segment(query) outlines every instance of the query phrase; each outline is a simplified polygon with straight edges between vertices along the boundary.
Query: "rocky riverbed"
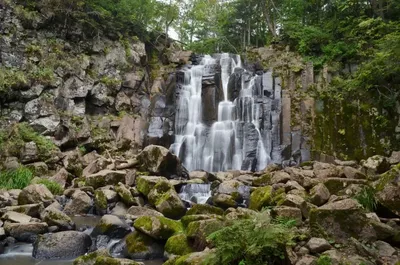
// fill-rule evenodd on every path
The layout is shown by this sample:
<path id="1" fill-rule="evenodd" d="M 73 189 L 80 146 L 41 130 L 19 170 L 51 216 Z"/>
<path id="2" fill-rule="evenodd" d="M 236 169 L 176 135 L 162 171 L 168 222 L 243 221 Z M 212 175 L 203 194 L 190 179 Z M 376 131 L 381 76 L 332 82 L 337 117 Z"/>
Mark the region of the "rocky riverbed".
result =
<path id="1" fill-rule="evenodd" d="M 32 184 L 21 190 L 2 190 L 0 194 L 0 243 L 2 254 L 0 260 L 12 264 L 35 264 L 39 261 L 49 264 L 72 264 L 76 265 L 97 264 L 163 264 L 203 264 L 210 254 L 217 250 L 210 240 L 210 234 L 241 220 L 254 218 L 259 215 L 281 220 L 285 218 L 294 222 L 296 235 L 294 244 L 286 246 L 284 263 L 297 265 L 320 264 L 322 258 L 328 257 L 330 264 L 398 264 L 400 240 L 400 153 L 394 152 L 392 157 L 374 156 L 360 163 L 337 160 L 333 163 L 307 162 L 298 167 L 285 167 L 271 165 L 261 172 L 234 171 L 213 173 L 201 171 L 187 172 L 178 159 L 165 148 L 158 146 L 148 146 L 134 158 L 126 160 L 89 154 L 70 161 L 75 165 L 87 163 L 80 178 L 69 174 L 64 168 L 49 178 L 64 185 L 65 189 L 62 195 L 53 195 L 44 184 Z"/>

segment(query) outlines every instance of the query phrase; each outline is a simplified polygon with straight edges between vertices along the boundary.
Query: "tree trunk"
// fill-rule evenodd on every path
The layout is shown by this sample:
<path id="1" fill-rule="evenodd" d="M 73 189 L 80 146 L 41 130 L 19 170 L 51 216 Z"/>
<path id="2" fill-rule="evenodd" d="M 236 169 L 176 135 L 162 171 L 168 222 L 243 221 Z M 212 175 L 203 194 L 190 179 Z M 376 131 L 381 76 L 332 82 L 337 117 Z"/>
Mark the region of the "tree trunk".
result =
<path id="1" fill-rule="evenodd" d="M 273 22 L 273 17 L 272 15 L 270 2 L 271 1 L 267 0 L 265 4 L 263 9 L 269 31 L 270 31 L 273 37 L 277 37 L 277 35 L 274 20 Z"/>

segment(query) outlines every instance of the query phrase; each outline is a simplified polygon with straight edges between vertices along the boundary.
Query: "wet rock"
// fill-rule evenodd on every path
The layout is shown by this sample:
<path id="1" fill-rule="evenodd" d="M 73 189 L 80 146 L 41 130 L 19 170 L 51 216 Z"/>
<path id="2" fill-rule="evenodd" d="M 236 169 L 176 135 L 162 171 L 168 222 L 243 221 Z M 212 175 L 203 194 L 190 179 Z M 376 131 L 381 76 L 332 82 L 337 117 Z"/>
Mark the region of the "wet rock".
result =
<path id="1" fill-rule="evenodd" d="M 95 237 L 99 235 L 105 235 L 111 238 L 122 238 L 131 232 L 131 230 L 129 226 L 123 221 L 118 217 L 113 215 L 104 215 L 94 229 L 91 235 Z"/>
<path id="2" fill-rule="evenodd" d="M 71 218 L 60 210 L 54 207 L 49 206 L 41 213 L 41 217 L 42 221 L 46 222 L 49 226 L 55 226 L 59 228 L 61 230 L 71 230 L 75 228 L 75 225 Z"/>
<path id="3" fill-rule="evenodd" d="M 166 240 L 173 235 L 184 231 L 181 223 L 182 222 L 169 219 L 164 217 L 160 217 L 142 216 L 135 220 L 134 225 L 135 229 L 157 240 Z"/>
<path id="4" fill-rule="evenodd" d="M 86 253 L 89 249 L 92 243 L 90 236 L 86 234 L 81 232 L 71 231 L 67 231 L 50 234 L 46 234 L 41 236 L 35 241 L 33 251 L 33 257 L 37 259 L 45 260 L 50 259 L 72 259 L 82 255 Z"/>
<path id="5" fill-rule="evenodd" d="M 22 190 L 18 197 L 18 203 L 21 205 L 30 204 L 34 204 L 42 202 L 46 204 L 47 203 L 51 202 L 54 198 L 53 194 L 51 193 L 45 185 L 41 184 L 32 184 L 34 185 L 30 185 Z"/>
<path id="6" fill-rule="evenodd" d="M 142 259 L 144 260 L 162 258 L 163 256 L 163 247 L 152 238 L 138 231 L 134 231 L 127 236 L 123 241 L 124 246 L 123 247 L 125 256 L 131 259 Z"/>
<path id="7" fill-rule="evenodd" d="M 193 248 L 192 248 L 188 239 L 185 234 L 179 234 L 174 236 L 173 236 L 168 239 L 165 246 L 165 252 L 169 255 L 176 255 L 181 256 L 194 252 Z"/>
<path id="8" fill-rule="evenodd" d="M 188 174 L 184 168 L 181 164 L 179 158 L 174 155 L 167 149 L 163 147 L 154 145 L 150 145 L 145 148 L 137 157 L 138 163 L 140 166 L 140 170 L 145 172 L 149 172 L 153 174 L 164 176 L 168 178 L 177 178 L 179 177 L 188 178 Z"/>
<path id="9" fill-rule="evenodd" d="M 133 206 L 129 208 L 127 212 L 127 218 L 134 220 L 142 216 L 152 216 L 156 217 L 159 216 L 163 216 L 163 214 L 153 209 L 145 207 L 137 206 Z"/>
<path id="10" fill-rule="evenodd" d="M 7 235 L 12 237 L 22 242 L 28 242 L 30 243 L 34 241 L 37 235 L 46 233 L 48 230 L 48 225 L 45 223 L 35 223 L 31 222 L 33 223 L 7 223 L 4 225 L 4 229 Z"/>
<path id="11" fill-rule="evenodd" d="M 323 252 L 331 249 L 332 247 L 326 239 L 320 238 L 316 238 L 314 237 L 310 239 L 306 245 L 306 246 L 310 251 L 310 252 L 314 254 Z"/>
<path id="12" fill-rule="evenodd" d="M 189 178 L 192 179 L 200 179 L 204 181 L 207 181 L 208 180 L 208 176 L 209 176 L 208 172 L 202 171 L 193 171 L 189 173 Z"/>
<path id="13" fill-rule="evenodd" d="M 167 181 L 162 180 L 155 185 L 148 195 L 149 202 L 160 212 L 166 217 L 174 219 L 178 219 L 182 217 L 186 212 L 186 208 L 184 204 L 177 193 L 172 185 Z"/>
<path id="14" fill-rule="evenodd" d="M 121 202 L 117 202 L 114 208 L 112 209 L 111 214 L 119 217 L 125 217 L 127 213 L 128 209 L 125 204 Z"/>
<path id="15" fill-rule="evenodd" d="M 310 192 L 310 202 L 315 205 L 318 206 L 320 206 L 324 204 L 328 201 L 330 197 L 330 193 L 329 191 L 324 184 L 320 183 L 312 188 Z"/>
<path id="16" fill-rule="evenodd" d="M 87 214 L 91 208 L 93 204 L 91 198 L 84 192 L 79 190 L 74 192 L 71 199 L 66 205 L 64 209 L 64 212 L 68 215 L 78 215 Z"/>
<path id="17" fill-rule="evenodd" d="M 210 256 L 210 255 L 213 250 L 207 250 L 209 251 L 197 252 L 191 253 L 178 258 L 175 264 L 186 265 L 199 265 L 203 264 L 204 260 L 206 260 L 206 258 Z"/>
<path id="18" fill-rule="evenodd" d="M 86 177 L 86 184 L 93 187 L 95 189 L 106 186 L 107 185 L 115 185 L 119 183 L 119 182 L 124 183 L 125 181 L 126 172 L 124 171 L 103 170 L 95 174 L 90 175 Z"/>

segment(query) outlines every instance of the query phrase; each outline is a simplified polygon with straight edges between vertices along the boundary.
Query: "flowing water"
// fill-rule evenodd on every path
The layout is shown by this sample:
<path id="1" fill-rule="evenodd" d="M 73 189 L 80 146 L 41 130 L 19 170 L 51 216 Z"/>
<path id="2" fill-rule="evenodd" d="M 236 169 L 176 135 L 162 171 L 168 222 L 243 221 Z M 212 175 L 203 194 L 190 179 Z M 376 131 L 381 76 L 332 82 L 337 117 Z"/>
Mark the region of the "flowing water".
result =
<path id="1" fill-rule="evenodd" d="M 262 170 L 272 162 L 281 162 L 280 129 L 281 103 L 281 92 L 280 87 L 274 85 L 274 79 L 270 71 L 261 75 L 255 75 L 243 69 L 240 57 L 224 53 L 214 58 L 207 55 L 203 58 L 200 64 L 189 67 L 184 71 L 184 77 L 178 84 L 178 102 L 175 125 L 175 143 L 171 145 L 171 151 L 178 156 L 189 171 L 198 170 L 205 170 L 211 172 L 233 170 Z M 201 105 L 205 102 L 203 90 L 206 82 L 213 78 L 218 80 L 215 85 L 215 94 L 220 80 L 222 87 L 223 97 L 218 103 L 217 118 L 210 126 L 203 122 L 204 112 L 211 106 Z M 235 82 L 239 72 L 240 90 L 235 99 L 231 102 L 233 90 L 230 84 Z"/>
<path id="2" fill-rule="evenodd" d="M 201 204 L 205 204 L 207 201 L 211 196 L 211 185 L 209 184 L 187 184 L 189 185 L 184 185 L 181 189 L 179 195 L 182 200 L 193 203 Z"/>

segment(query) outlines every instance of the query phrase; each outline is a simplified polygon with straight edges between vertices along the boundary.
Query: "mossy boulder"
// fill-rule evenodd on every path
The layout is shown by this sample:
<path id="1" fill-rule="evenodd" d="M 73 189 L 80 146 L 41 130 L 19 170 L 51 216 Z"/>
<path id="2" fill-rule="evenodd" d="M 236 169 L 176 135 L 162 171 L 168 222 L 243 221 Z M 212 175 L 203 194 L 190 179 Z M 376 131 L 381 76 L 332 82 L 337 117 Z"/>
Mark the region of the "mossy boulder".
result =
<path id="1" fill-rule="evenodd" d="M 126 172 L 124 171 L 115 171 L 106 169 L 94 174 L 87 176 L 85 180 L 86 181 L 86 185 L 91 186 L 95 189 L 106 186 L 107 185 L 115 185 L 119 183 L 120 182 L 124 183 L 125 181 Z"/>
<path id="2" fill-rule="evenodd" d="M 398 164 L 389 171 L 382 175 L 380 177 L 376 184 L 376 197 L 380 204 L 381 204 L 395 214 L 400 216 L 400 164 Z"/>
<path id="3" fill-rule="evenodd" d="M 379 155 L 375 155 L 367 159 L 368 160 L 361 161 L 361 164 L 363 168 L 363 171 L 369 176 L 373 176 L 377 174 L 381 174 L 389 170 L 391 165 L 390 164 L 387 158 Z"/>
<path id="4" fill-rule="evenodd" d="M 147 207 L 137 206 L 132 206 L 127 210 L 127 214 L 126 216 L 128 219 L 135 220 L 142 216 L 163 216 L 163 214 L 153 209 Z"/>
<path id="5" fill-rule="evenodd" d="M 104 235 L 108 236 L 112 238 L 122 238 L 126 235 L 131 231 L 130 227 L 122 220 L 118 217 L 114 215 L 104 215 L 95 227 L 91 235 L 95 237 L 99 235 Z"/>
<path id="6" fill-rule="evenodd" d="M 166 217 L 174 219 L 178 219 L 182 217 L 186 212 L 186 208 L 184 204 L 177 193 L 172 185 L 167 181 L 161 180 L 153 188 L 148 195 L 149 202 L 160 212 Z"/>
<path id="7" fill-rule="evenodd" d="M 186 214 L 187 215 L 193 215 L 204 214 L 208 214 L 223 215 L 224 213 L 224 211 L 220 208 L 205 204 L 195 204 L 191 209 L 190 208 Z"/>
<path id="8" fill-rule="evenodd" d="M 372 240 L 376 240 L 377 236 L 374 229 L 361 206 L 356 200 L 349 199 L 348 199 L 326 204 L 320 208 L 311 209 L 309 223 L 310 221 L 311 234 L 316 237 L 323 237 L 328 240 L 333 240 L 338 243 L 344 243 L 352 237 L 359 239 L 370 241 Z"/>
<path id="9" fill-rule="evenodd" d="M 183 231 L 182 223 L 179 221 L 177 221 L 163 217 L 143 216 L 134 221 L 134 225 L 135 229 L 155 239 L 160 240 L 166 240 L 175 234 L 179 233 Z"/>
<path id="10" fill-rule="evenodd" d="M 134 205 L 138 205 L 130 190 L 122 183 L 118 183 L 114 188 L 115 190 L 118 194 L 124 204 L 129 207 Z"/>
<path id="11" fill-rule="evenodd" d="M 261 187 L 269 185 L 271 185 L 271 183 L 272 175 L 270 173 L 266 173 L 258 178 L 254 179 L 252 183 L 253 186 L 257 187 Z"/>
<path id="12" fill-rule="evenodd" d="M 54 198 L 53 194 L 52 194 L 46 186 L 42 184 L 34 184 L 28 186 L 22 190 L 18 197 L 18 204 L 22 205 L 29 204 L 42 203 L 40 202 L 47 203 L 51 202 Z"/>
<path id="13" fill-rule="evenodd" d="M 230 208 L 231 207 L 236 207 L 238 206 L 238 202 L 236 201 L 234 196 L 226 194 L 217 194 L 213 196 L 212 199 L 213 204 L 221 208 L 226 209 Z"/>
<path id="14" fill-rule="evenodd" d="M 209 243 L 207 239 L 208 236 L 214 232 L 215 232 L 223 227 L 224 227 L 224 225 L 223 221 L 218 220 L 215 219 L 196 221 L 189 223 L 186 232 L 188 238 L 193 241 L 193 247 L 198 250 L 204 250 L 204 249 Z"/>
<path id="15" fill-rule="evenodd" d="M 187 237 L 185 234 L 177 234 L 177 235 L 170 237 L 166 243 L 165 247 L 165 251 L 170 255 L 176 255 L 181 256 L 194 252 L 194 250 L 191 246 Z"/>
<path id="16" fill-rule="evenodd" d="M 188 254 L 179 258 L 175 261 L 174 265 L 203 265 L 205 261 L 209 256 L 210 255 L 212 250 L 210 251 L 196 252 Z"/>
<path id="17" fill-rule="evenodd" d="M 6 222 L 3 227 L 6 234 L 7 235 L 12 237 L 21 242 L 25 242 L 32 243 L 37 235 L 46 233 L 48 231 L 48 227 L 47 223 L 38 223 L 34 222 L 26 223 L 14 223 Z"/>
<path id="18" fill-rule="evenodd" d="M 161 181 L 167 181 L 167 179 L 163 177 L 151 176 L 138 176 L 136 180 L 136 186 L 138 191 L 144 195 L 147 196 L 157 183 Z"/>
<path id="19" fill-rule="evenodd" d="M 163 257 L 163 247 L 152 238 L 138 231 L 134 231 L 127 236 L 124 240 L 125 245 L 124 252 L 125 256 L 131 259 L 155 259 Z"/>
<path id="20" fill-rule="evenodd" d="M 99 189 L 95 191 L 94 198 L 94 204 L 97 214 L 103 214 L 107 213 L 108 205 L 108 203 L 106 195 L 104 191 L 104 190 Z"/>
<path id="21" fill-rule="evenodd" d="M 180 221 L 181 221 L 184 227 L 186 227 L 192 222 L 206 220 L 210 220 L 210 219 L 214 220 L 218 219 L 219 220 L 223 220 L 223 216 L 212 214 L 198 214 L 196 215 L 186 215 L 182 217 Z"/>
<path id="22" fill-rule="evenodd" d="M 319 183 L 311 189 L 310 194 L 310 202 L 315 205 L 318 206 L 320 206 L 324 204 L 328 201 L 330 197 L 330 193 L 328 189 L 323 183 Z"/>
<path id="23" fill-rule="evenodd" d="M 53 207 L 47 207 L 41 214 L 41 219 L 45 222 L 50 226 L 55 226 L 59 227 L 60 230 L 71 230 L 75 228 L 75 225 L 71 218 L 67 215 L 61 211 Z"/>
<path id="24" fill-rule="evenodd" d="M 323 183 L 329 191 L 331 195 L 333 194 L 337 195 L 340 191 L 348 187 L 349 185 L 354 184 L 367 184 L 367 181 L 363 179 L 357 179 L 337 178 L 330 178 L 324 180 Z"/>
<path id="25" fill-rule="evenodd" d="M 272 187 L 270 186 L 264 186 L 266 187 L 261 187 L 256 189 L 251 193 L 250 197 L 250 201 L 249 208 L 255 210 L 260 210 L 264 207 L 273 205 L 272 204 Z"/>
<path id="26" fill-rule="evenodd" d="M 140 265 L 143 263 L 139 263 L 132 260 L 126 259 L 113 258 L 107 249 L 103 249 L 96 251 L 80 257 L 74 260 L 73 265 Z"/>

